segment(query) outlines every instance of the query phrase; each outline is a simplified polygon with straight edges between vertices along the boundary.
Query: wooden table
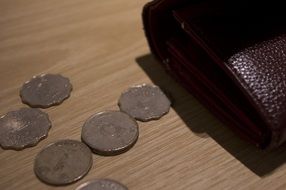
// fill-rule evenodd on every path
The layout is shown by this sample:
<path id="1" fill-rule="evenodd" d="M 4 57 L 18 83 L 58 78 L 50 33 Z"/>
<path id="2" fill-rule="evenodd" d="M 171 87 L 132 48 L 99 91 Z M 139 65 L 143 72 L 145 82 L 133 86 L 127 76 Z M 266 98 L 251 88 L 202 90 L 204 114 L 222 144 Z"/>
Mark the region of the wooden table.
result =
<path id="1" fill-rule="evenodd" d="M 136 145 L 129 151 L 121 155 L 110 157 L 93 155 L 94 164 L 88 175 L 81 180 L 74 184 L 56 189 L 73 189 L 81 183 L 94 178 L 109 178 L 117 180 L 128 186 L 130 190 L 177 189 L 286 189 L 286 147 L 281 147 L 277 150 L 263 152 L 237 138 L 233 133 L 216 119 L 190 95 L 168 76 L 162 68 L 151 56 L 144 35 L 141 20 L 141 9 L 147 0 L 98 0 L 94 1 L 80 0 L 0 0 L 0 114 L 26 106 L 22 104 L 19 95 L 19 89 L 23 83 L 34 75 L 45 73 L 59 73 L 70 78 L 74 88 L 71 97 L 61 105 L 43 110 L 48 113 L 53 124 L 48 137 L 36 146 L 20 151 L 4 150 L 0 149 L 0 189 L 54 189 L 55 187 L 46 185 L 38 180 L 33 173 L 33 162 L 36 154 L 44 147 L 50 143 L 60 139 L 80 139 L 81 126 L 88 117 L 97 112 L 107 110 L 118 110 L 117 101 L 122 91 L 130 86 L 143 83 L 153 83 L 159 85 L 170 93 L 173 98 L 173 106 L 169 113 L 159 120 L 144 123 L 140 122 L 140 136 Z"/>

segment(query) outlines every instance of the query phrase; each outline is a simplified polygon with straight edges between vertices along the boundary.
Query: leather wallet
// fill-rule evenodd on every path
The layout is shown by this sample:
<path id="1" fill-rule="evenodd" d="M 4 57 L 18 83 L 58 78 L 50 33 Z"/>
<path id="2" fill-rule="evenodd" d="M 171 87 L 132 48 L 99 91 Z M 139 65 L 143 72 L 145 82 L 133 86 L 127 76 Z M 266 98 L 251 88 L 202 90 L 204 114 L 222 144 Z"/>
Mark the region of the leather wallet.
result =
<path id="1" fill-rule="evenodd" d="M 286 141 L 286 18 L 286 14 L 281 5 L 268 2 L 264 4 L 260 1 L 237 1 L 215 0 L 155 0 L 143 6 L 143 21 L 145 33 L 151 50 L 170 74 L 174 76 L 181 84 L 218 118 L 242 138 L 263 149 L 277 147 Z"/>

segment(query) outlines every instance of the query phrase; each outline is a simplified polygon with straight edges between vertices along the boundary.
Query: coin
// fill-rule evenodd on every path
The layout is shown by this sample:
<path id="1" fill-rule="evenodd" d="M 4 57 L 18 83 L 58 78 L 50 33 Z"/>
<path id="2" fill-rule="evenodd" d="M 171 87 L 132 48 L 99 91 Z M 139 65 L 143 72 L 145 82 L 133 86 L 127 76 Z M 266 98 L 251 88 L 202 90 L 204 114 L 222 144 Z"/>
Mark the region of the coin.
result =
<path id="1" fill-rule="evenodd" d="M 83 127 L 82 126 L 82 131 L 81 135 L 82 139 L 95 153 L 103 155 L 116 155 L 124 152 L 130 149 L 134 145 L 137 140 L 139 134 L 137 122 L 127 114 L 119 111 L 108 111 L 104 112 L 101 112 L 94 115 L 86 121 Z"/>
<path id="2" fill-rule="evenodd" d="M 128 90 L 122 93 L 119 99 L 118 104 L 120 108 L 120 110 L 128 114 L 137 120 L 142 121 L 148 121 L 158 119 L 160 118 L 168 112 L 170 108 L 171 103 L 167 96 L 166 96 L 158 86 L 154 86 L 143 84 L 144 85 L 140 85 L 129 88 Z"/>
<path id="3" fill-rule="evenodd" d="M 49 145 L 45 148 L 39 152 L 35 159 L 34 166 L 34 171 L 37 177 L 42 181 L 48 184 L 55 185 L 64 185 L 69 184 L 78 180 L 88 173 L 92 165 L 92 155 L 90 150 L 84 143 L 74 140 L 61 140 L 56 142 Z"/>
<path id="4" fill-rule="evenodd" d="M 48 108 L 54 105 L 57 105 L 61 103 L 70 96 L 70 93 L 72 89 L 72 85 L 70 84 L 69 79 L 64 77 L 60 75 L 50 74 L 43 74 L 38 76 L 34 76 L 31 80 L 24 83 L 20 91 L 20 95 L 23 103 L 27 104 L 32 107 Z"/>
<path id="5" fill-rule="evenodd" d="M 47 114 L 37 109 L 33 108 L 21 108 L 21 109 L 14 111 L 9 112 L 6 114 L 0 117 L 0 144 L 2 148 L 7 149 L 12 149 L 19 150 L 23 149 L 27 147 L 35 146 L 38 142 L 46 137 L 51 126 L 51 123 Z"/>
<path id="6" fill-rule="evenodd" d="M 77 186 L 76 190 L 128 190 L 128 188 L 120 183 L 116 181 L 109 179 L 97 179 L 95 180 L 86 182 L 82 184 L 78 187 Z"/>

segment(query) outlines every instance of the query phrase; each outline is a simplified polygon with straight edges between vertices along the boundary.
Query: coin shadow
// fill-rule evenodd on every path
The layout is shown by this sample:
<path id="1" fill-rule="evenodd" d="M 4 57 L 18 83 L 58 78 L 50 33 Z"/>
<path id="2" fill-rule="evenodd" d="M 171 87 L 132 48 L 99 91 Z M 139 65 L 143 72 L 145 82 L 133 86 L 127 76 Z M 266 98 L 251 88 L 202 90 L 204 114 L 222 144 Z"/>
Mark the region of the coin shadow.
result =
<path id="1" fill-rule="evenodd" d="M 257 175 L 261 177 L 264 177 L 271 174 L 278 168 L 284 164 L 286 160 L 286 145 L 285 145 L 273 150 L 261 150 L 246 142 L 237 137 L 232 131 L 225 126 L 213 116 L 189 93 L 178 84 L 174 79 L 170 77 L 162 66 L 150 53 L 136 58 L 137 63 L 150 78 L 154 84 L 159 86 L 171 96 L 172 103 L 172 107 L 178 115 L 184 122 L 192 132 L 202 138 L 206 138 L 210 137 L 216 141 L 219 145 L 227 151 L 244 165 Z"/>

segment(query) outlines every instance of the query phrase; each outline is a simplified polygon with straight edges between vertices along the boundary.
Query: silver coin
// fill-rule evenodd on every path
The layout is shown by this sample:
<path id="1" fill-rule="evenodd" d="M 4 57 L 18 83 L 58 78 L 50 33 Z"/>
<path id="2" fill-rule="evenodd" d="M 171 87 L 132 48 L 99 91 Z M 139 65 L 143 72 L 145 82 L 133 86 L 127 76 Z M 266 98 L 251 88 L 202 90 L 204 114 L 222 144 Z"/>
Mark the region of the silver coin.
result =
<path id="1" fill-rule="evenodd" d="M 72 89 L 72 85 L 70 84 L 69 79 L 60 75 L 48 74 L 44 74 L 39 76 L 35 76 L 29 81 L 25 82 L 20 91 L 20 95 L 23 103 L 27 104 L 32 107 L 48 108 L 54 105 L 57 105 L 61 103 L 70 96 L 70 93 Z"/>
<path id="2" fill-rule="evenodd" d="M 47 114 L 37 109 L 33 108 L 21 108 L 21 109 L 14 111 L 9 112 L 6 114 L 0 117 L 0 144 L 2 148 L 7 149 L 13 149 L 18 150 L 23 149 L 27 147 L 35 146 L 38 142 L 46 137 L 51 126 L 51 123 Z"/>
<path id="3" fill-rule="evenodd" d="M 60 141 L 53 143 L 49 145 L 41 151 L 38 154 L 35 159 L 34 166 L 34 171 L 37 177 L 42 181 L 48 184 L 55 185 L 64 185 L 69 184 L 78 180 L 88 173 L 92 165 L 92 155 L 90 149 L 83 143 L 78 141 L 72 140 L 60 140 Z"/>
<path id="4" fill-rule="evenodd" d="M 154 86 L 143 84 L 144 85 L 140 85 L 133 87 L 129 88 L 128 90 L 122 93 L 119 99 L 118 104 L 120 108 L 120 110 L 128 114 L 134 118 L 141 121 L 148 121 L 158 119 L 162 117 L 164 115 L 169 112 L 170 107 L 171 103 L 167 96 L 166 96 L 158 86 Z"/>
<path id="5" fill-rule="evenodd" d="M 86 121 L 83 127 L 82 126 L 82 131 L 81 136 L 83 141 L 96 153 L 103 155 L 116 155 L 124 152 L 130 149 L 134 145 L 137 140 L 139 134 L 137 122 L 127 114 L 119 111 L 108 111 L 104 112 L 101 112 L 94 115 Z"/>
<path id="6" fill-rule="evenodd" d="M 78 187 L 77 186 L 76 190 L 128 190 L 128 188 L 122 184 L 116 181 L 109 179 L 97 179 L 95 180 L 86 182 L 82 184 Z"/>

